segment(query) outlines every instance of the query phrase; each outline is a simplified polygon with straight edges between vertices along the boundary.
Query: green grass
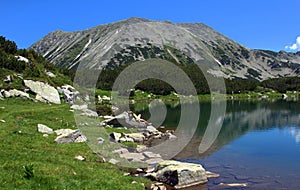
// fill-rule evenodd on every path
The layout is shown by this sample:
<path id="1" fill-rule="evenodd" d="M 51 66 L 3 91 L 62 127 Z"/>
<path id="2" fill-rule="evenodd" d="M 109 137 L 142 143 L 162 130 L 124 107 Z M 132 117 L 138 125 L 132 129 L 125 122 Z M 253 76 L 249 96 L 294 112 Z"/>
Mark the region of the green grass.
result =
<path id="1" fill-rule="evenodd" d="M 41 133 L 37 132 L 37 123 L 45 124 L 53 129 L 66 128 L 76 128 L 73 113 L 69 109 L 69 105 L 50 105 L 41 103 L 37 103 L 17 98 L 0 101 L 0 107 L 6 107 L 0 110 L 0 119 L 5 119 L 5 123 L 0 122 L 0 137 L 1 141 L 0 146 L 0 189 L 105 189 L 144 189 L 141 183 L 149 184 L 149 181 L 143 178 L 135 178 L 122 175 L 130 169 L 123 168 L 107 163 L 103 163 L 99 157 L 84 143 L 58 144 L 54 142 L 55 136 L 54 134 L 44 138 Z M 86 158 L 86 161 L 79 161 L 73 158 L 77 155 L 81 155 Z M 130 184 L 136 180 L 138 184 Z"/>

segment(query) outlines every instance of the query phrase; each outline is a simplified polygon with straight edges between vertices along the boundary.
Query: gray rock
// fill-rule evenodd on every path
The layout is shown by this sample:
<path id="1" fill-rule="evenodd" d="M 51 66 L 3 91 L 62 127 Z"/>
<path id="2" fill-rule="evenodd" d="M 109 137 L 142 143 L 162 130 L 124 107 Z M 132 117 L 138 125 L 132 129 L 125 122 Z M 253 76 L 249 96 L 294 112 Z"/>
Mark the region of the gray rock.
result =
<path id="1" fill-rule="evenodd" d="M 205 170 L 200 164 L 196 164 L 181 162 L 171 160 L 167 160 L 162 162 L 157 165 L 155 172 L 150 174 L 155 178 L 155 179 L 166 184 L 173 186 L 176 188 L 185 188 L 196 185 L 203 184 L 207 182 L 207 179 Z"/>
<path id="2" fill-rule="evenodd" d="M 10 98 L 11 96 L 11 94 L 7 91 L 3 90 L 2 93 L 2 95 L 6 98 Z"/>
<path id="3" fill-rule="evenodd" d="M 153 190 L 167 190 L 167 188 L 164 184 L 159 182 L 155 182 L 153 185 L 152 183 L 150 189 Z"/>
<path id="4" fill-rule="evenodd" d="M 145 161 L 147 164 L 156 164 L 160 163 L 164 161 L 162 158 L 152 158 Z"/>
<path id="5" fill-rule="evenodd" d="M 156 154 L 152 152 L 147 151 L 142 153 L 148 158 L 161 158 L 161 155 L 160 154 Z"/>
<path id="6" fill-rule="evenodd" d="M 119 142 L 119 141 L 122 136 L 122 135 L 123 134 L 114 132 L 110 134 L 110 136 L 113 140 L 115 142 Z"/>
<path id="7" fill-rule="evenodd" d="M 99 117 L 98 116 L 97 112 L 87 109 L 83 111 L 84 112 L 79 115 L 84 116 L 95 118 Z"/>
<path id="8" fill-rule="evenodd" d="M 123 143 L 121 142 L 134 142 L 134 139 L 130 137 L 124 136 L 120 138 L 119 141 L 119 142 Z"/>
<path id="9" fill-rule="evenodd" d="M 121 148 L 113 151 L 114 153 L 123 154 L 129 153 L 128 149 L 125 148 Z"/>
<path id="10" fill-rule="evenodd" d="M 14 89 L 7 91 L 9 92 L 11 97 L 16 97 L 29 98 L 29 94 L 26 93 L 22 91 Z"/>
<path id="11" fill-rule="evenodd" d="M 105 120 L 98 125 L 102 126 L 109 125 L 113 125 L 114 127 L 118 127 L 123 126 L 128 128 L 132 128 L 145 129 L 147 125 L 145 122 L 138 121 L 133 117 L 132 113 L 124 112 L 118 115 L 113 118 Z"/>
<path id="12" fill-rule="evenodd" d="M 108 162 L 112 164 L 118 164 L 120 161 L 117 160 L 112 158 L 112 160 L 111 158 Z"/>
<path id="13" fill-rule="evenodd" d="M 145 159 L 144 155 L 141 153 L 123 153 L 125 154 L 120 154 L 120 157 L 123 158 L 124 158 L 130 161 L 135 161 L 139 162 L 143 160 L 144 159 Z"/>
<path id="14" fill-rule="evenodd" d="M 35 100 L 45 103 L 48 103 L 48 101 L 38 94 L 37 94 L 35 98 Z"/>
<path id="15" fill-rule="evenodd" d="M 125 134 L 125 136 L 130 138 L 133 139 L 134 142 L 144 142 L 142 141 L 146 138 L 145 137 L 143 134 L 139 133 L 132 133 L 128 134 Z"/>
<path id="16" fill-rule="evenodd" d="M 73 130 L 68 133 L 65 133 L 58 136 L 57 137 L 55 140 L 55 142 L 60 143 L 67 143 L 76 142 L 74 143 L 86 142 L 87 140 L 87 138 L 82 134 L 80 130 Z"/>
<path id="17" fill-rule="evenodd" d="M 78 92 L 73 86 L 69 85 L 65 85 L 60 88 L 60 87 L 57 88 L 59 92 L 59 93 L 64 95 L 65 102 L 68 103 L 73 104 L 75 103 L 77 98 L 79 94 L 79 90 Z"/>
<path id="18" fill-rule="evenodd" d="M 147 150 L 147 146 L 143 145 L 137 145 L 136 150 L 137 152 L 141 152 Z"/>
<path id="19" fill-rule="evenodd" d="M 42 82 L 29 80 L 23 80 L 25 86 L 27 87 L 32 91 L 40 96 L 44 99 L 51 103 L 60 104 L 61 104 L 60 98 L 57 90 L 53 87 L 49 85 Z"/>
<path id="20" fill-rule="evenodd" d="M 152 134 L 153 133 L 157 133 L 158 131 L 155 127 L 151 126 L 147 126 L 146 131 L 147 131 Z"/>
<path id="21" fill-rule="evenodd" d="M 84 104 L 83 105 L 79 105 L 75 104 L 73 105 L 69 108 L 76 110 L 83 111 L 88 109 L 88 106 Z"/>
<path id="22" fill-rule="evenodd" d="M 3 81 L 7 83 L 12 82 L 12 77 L 9 75 L 5 76 L 5 77 Z"/>
<path id="23" fill-rule="evenodd" d="M 99 137 L 98 139 L 97 137 L 98 144 L 103 144 L 105 140 L 103 138 Z"/>
<path id="24" fill-rule="evenodd" d="M 77 130 L 67 129 L 61 129 L 53 131 L 55 132 L 57 136 L 63 135 L 67 135 L 76 131 Z"/>
<path id="25" fill-rule="evenodd" d="M 54 133 L 53 129 L 48 127 L 48 126 L 42 124 L 38 124 L 38 132 L 43 133 L 49 134 L 53 134 Z"/>

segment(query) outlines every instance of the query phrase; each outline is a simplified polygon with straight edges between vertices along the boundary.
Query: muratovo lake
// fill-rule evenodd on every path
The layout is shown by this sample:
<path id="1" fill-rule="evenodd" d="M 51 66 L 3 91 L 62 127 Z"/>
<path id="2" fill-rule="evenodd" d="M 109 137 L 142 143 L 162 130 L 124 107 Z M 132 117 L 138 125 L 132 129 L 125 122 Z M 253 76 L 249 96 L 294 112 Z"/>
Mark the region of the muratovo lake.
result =
<path id="1" fill-rule="evenodd" d="M 243 100 L 245 101 L 227 101 L 227 106 L 223 124 L 220 132 L 216 140 L 210 148 L 202 154 L 199 154 L 198 149 L 205 131 L 210 116 L 211 106 L 211 102 L 206 102 L 200 103 L 200 113 L 197 131 L 189 143 L 174 159 L 184 161 L 201 164 L 208 170 L 220 174 L 221 177 L 210 179 L 206 187 L 209 189 L 221 189 L 225 188 L 218 185 L 221 183 L 247 183 L 247 187 L 228 188 L 232 189 L 300 189 L 300 101 L 290 101 L 282 100 L 270 101 L 266 100 L 254 101 Z M 175 129 L 180 119 L 180 103 L 174 103 L 166 104 L 167 110 L 167 115 L 162 125 L 169 129 Z M 143 118 L 148 119 L 150 115 L 147 104 L 136 104 L 132 106 L 137 113 L 141 113 Z"/>

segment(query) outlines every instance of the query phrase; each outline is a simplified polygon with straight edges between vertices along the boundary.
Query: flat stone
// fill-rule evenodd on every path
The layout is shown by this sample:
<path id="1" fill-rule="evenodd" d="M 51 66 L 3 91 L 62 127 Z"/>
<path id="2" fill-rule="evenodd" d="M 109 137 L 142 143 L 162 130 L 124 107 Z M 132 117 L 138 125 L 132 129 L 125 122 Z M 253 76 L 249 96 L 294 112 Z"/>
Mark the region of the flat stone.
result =
<path id="1" fill-rule="evenodd" d="M 130 161 L 140 161 L 146 158 L 144 156 L 142 153 L 123 153 L 125 154 L 120 154 L 120 157 L 123 158 L 124 158 Z"/>
<path id="2" fill-rule="evenodd" d="M 146 138 L 145 137 L 143 134 L 139 133 L 132 133 L 128 134 L 125 134 L 125 136 L 126 136 L 133 139 L 134 142 L 144 142 L 142 141 Z"/>
<path id="3" fill-rule="evenodd" d="M 139 153 L 148 149 L 147 146 L 143 145 L 137 145 L 136 149 L 137 153 L 138 151 Z"/>
<path id="4" fill-rule="evenodd" d="M 129 153 L 128 149 L 125 148 L 121 148 L 113 151 L 114 153 L 123 154 Z"/>
<path id="5" fill-rule="evenodd" d="M 48 126 L 42 124 L 38 124 L 38 132 L 43 133 L 49 134 L 53 134 L 54 133 L 53 129 L 48 127 Z"/>
<path id="6" fill-rule="evenodd" d="M 61 129 L 53 131 L 55 132 L 57 136 L 70 134 L 71 133 L 75 132 L 77 130 L 69 129 Z"/>
<path id="7" fill-rule="evenodd" d="M 158 164 L 164 161 L 162 158 L 152 158 L 145 161 L 147 164 Z"/>
<path id="8" fill-rule="evenodd" d="M 161 158 L 161 155 L 160 154 L 156 154 L 152 152 L 146 151 L 147 152 L 143 152 L 144 156 L 146 156 L 148 158 Z"/>
<path id="9" fill-rule="evenodd" d="M 70 107 L 70 108 L 75 110 L 79 110 L 82 111 L 88 109 L 88 106 L 84 104 L 83 105 L 79 105 L 75 104 Z"/>
<path id="10" fill-rule="evenodd" d="M 130 137 L 128 137 L 124 136 L 126 137 L 121 137 L 119 140 L 119 142 L 122 142 L 120 143 L 125 142 L 134 142 L 134 139 Z"/>

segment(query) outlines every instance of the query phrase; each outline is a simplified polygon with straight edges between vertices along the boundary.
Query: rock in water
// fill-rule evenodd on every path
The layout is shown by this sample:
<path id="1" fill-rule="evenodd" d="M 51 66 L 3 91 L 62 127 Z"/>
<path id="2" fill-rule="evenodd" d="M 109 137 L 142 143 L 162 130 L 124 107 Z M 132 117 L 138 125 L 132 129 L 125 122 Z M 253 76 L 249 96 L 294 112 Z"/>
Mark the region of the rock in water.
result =
<path id="1" fill-rule="evenodd" d="M 53 87 L 49 85 L 42 82 L 29 80 L 24 80 L 24 83 L 26 87 L 30 88 L 30 90 L 42 97 L 44 99 L 51 103 L 60 104 L 62 104 L 61 103 L 58 91 Z"/>
<path id="2" fill-rule="evenodd" d="M 171 160 L 167 160 L 158 164 L 154 173 L 150 174 L 159 181 L 175 187 L 177 189 L 184 188 L 196 185 L 203 184 L 207 182 L 207 179 L 205 170 L 200 164 L 196 164 L 181 162 Z"/>
<path id="3" fill-rule="evenodd" d="M 52 129 L 47 126 L 42 124 L 38 124 L 38 132 L 43 133 L 49 134 L 53 134 L 54 133 L 53 130 L 54 129 Z"/>

